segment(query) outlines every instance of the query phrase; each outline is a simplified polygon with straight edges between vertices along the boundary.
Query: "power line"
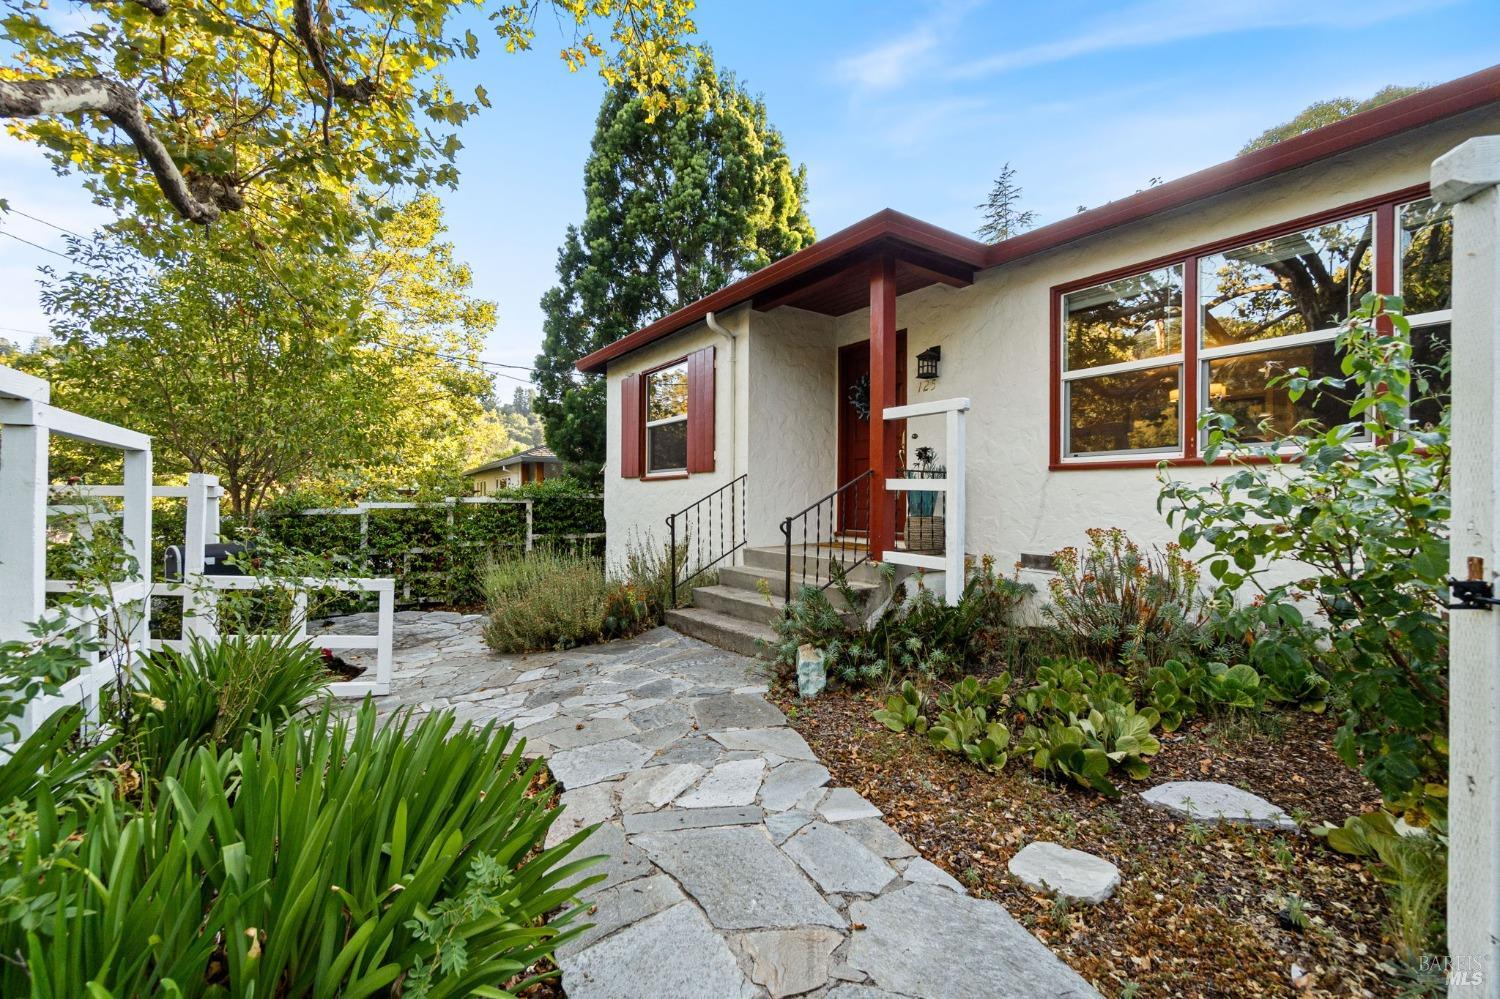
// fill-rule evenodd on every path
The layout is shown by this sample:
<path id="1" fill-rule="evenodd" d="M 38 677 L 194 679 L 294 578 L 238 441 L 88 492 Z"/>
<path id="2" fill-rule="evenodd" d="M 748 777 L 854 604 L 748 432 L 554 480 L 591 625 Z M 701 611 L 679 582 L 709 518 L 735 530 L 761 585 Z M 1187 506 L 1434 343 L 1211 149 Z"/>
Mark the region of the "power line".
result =
<path id="1" fill-rule="evenodd" d="M 69 235 L 92 242 L 92 238 L 65 227 L 14 208 L 8 208 L 7 213 L 19 216 L 49 227 Z"/>
<path id="2" fill-rule="evenodd" d="M 67 254 L 50 248 L 16 235 L 4 229 L 0 229 L 0 234 L 37 249 L 69 261 L 72 264 L 73 258 Z"/>

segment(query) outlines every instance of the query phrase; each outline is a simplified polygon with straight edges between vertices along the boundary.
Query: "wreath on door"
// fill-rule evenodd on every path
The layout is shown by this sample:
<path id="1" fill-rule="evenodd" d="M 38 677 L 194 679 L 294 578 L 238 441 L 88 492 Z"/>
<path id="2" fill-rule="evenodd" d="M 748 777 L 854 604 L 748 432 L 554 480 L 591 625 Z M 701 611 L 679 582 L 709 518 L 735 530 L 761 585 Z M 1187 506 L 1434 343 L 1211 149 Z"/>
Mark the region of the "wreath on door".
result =
<path id="1" fill-rule="evenodd" d="M 853 408 L 858 418 L 863 421 L 868 421 L 870 416 L 870 401 L 869 397 L 870 385 L 870 378 L 868 373 L 862 375 L 851 386 L 848 393 L 848 401 Z"/>

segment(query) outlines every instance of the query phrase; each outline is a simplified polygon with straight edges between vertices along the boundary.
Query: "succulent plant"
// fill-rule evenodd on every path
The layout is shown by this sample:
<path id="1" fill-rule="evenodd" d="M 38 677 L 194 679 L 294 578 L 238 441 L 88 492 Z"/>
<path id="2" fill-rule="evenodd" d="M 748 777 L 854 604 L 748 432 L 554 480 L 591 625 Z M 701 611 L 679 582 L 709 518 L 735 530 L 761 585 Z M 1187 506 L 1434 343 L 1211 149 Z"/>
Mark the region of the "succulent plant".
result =
<path id="1" fill-rule="evenodd" d="M 874 718 L 892 731 L 900 733 L 910 731 L 922 734 L 927 732 L 928 722 L 922 711 L 925 700 L 924 694 L 909 680 L 903 682 L 901 689 L 888 698 L 885 708 L 874 712 Z"/>

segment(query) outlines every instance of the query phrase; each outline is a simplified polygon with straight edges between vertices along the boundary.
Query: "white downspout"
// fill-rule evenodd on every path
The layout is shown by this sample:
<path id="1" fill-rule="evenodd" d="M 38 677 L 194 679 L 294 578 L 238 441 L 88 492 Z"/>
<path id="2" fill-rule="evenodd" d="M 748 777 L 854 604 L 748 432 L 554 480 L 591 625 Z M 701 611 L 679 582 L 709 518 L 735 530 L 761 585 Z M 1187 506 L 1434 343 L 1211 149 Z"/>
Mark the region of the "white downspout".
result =
<path id="1" fill-rule="evenodd" d="M 717 322 L 715 311 L 708 311 L 705 316 L 706 325 L 712 331 L 726 338 L 729 342 L 728 356 L 729 360 L 728 370 L 730 414 L 729 428 L 730 434 L 730 476 L 731 482 L 739 477 L 738 468 L 736 384 L 736 375 L 735 364 L 737 349 L 738 335 Z"/>

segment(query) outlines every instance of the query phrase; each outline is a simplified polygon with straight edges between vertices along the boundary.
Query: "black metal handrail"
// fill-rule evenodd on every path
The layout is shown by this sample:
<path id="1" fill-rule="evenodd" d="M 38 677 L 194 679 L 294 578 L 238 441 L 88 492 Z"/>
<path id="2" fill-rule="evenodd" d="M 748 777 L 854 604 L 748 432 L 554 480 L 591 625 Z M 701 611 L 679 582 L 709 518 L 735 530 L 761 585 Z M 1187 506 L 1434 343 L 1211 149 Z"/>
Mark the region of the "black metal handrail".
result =
<path id="1" fill-rule="evenodd" d="M 810 585 L 823 589 L 871 558 L 869 522 L 873 504 L 874 469 L 870 469 L 840 486 L 834 491 L 800 511 L 784 519 L 781 525 L 784 541 L 785 600 L 790 603 L 797 591 L 793 589 L 794 543 L 800 543 L 799 587 Z M 846 538 L 856 536 L 855 531 L 862 531 L 864 544 L 851 546 Z M 809 583 L 808 559 L 810 546 L 813 552 L 811 578 Z"/>
<path id="2" fill-rule="evenodd" d="M 692 504 L 666 518 L 669 529 L 670 597 L 673 609 L 677 606 L 678 586 L 691 581 L 732 555 L 746 544 L 746 505 L 747 473 L 709 493 Z"/>

